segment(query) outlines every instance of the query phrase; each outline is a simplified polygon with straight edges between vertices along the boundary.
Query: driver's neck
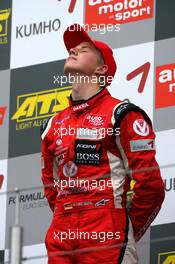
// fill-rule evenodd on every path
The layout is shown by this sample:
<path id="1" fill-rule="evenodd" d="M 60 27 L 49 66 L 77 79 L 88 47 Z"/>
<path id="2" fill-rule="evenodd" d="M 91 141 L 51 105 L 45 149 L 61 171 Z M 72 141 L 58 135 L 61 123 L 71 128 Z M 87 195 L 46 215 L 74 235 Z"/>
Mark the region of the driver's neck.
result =
<path id="1" fill-rule="evenodd" d="M 72 86 L 72 98 L 74 101 L 81 100 L 86 100 L 88 99 L 94 95 L 99 92 L 99 86 L 100 88 L 99 84 L 95 83 L 86 83 L 80 84 L 74 83 Z"/>

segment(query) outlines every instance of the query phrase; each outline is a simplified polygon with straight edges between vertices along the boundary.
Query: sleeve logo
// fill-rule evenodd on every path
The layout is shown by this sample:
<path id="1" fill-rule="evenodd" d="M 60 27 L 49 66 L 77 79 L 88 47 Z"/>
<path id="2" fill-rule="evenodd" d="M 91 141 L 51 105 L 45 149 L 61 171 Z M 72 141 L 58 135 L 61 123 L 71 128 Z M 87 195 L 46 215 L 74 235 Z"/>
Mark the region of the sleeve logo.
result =
<path id="1" fill-rule="evenodd" d="M 141 136 L 147 136 L 149 133 L 149 127 L 146 121 L 142 119 L 138 119 L 134 121 L 133 125 L 133 129 L 135 132 L 137 134 Z"/>

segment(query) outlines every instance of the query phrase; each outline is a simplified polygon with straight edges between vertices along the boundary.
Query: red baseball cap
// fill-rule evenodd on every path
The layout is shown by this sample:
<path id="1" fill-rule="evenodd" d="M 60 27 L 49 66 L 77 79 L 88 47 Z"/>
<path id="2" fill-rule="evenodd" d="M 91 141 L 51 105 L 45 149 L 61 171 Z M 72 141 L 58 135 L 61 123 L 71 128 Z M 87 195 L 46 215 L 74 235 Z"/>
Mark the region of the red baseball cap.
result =
<path id="1" fill-rule="evenodd" d="M 89 42 L 93 44 L 100 52 L 101 53 L 105 63 L 108 67 L 108 70 L 106 74 L 107 77 L 109 76 L 112 77 L 109 81 L 108 78 L 106 78 L 108 85 L 110 85 L 115 74 L 117 68 L 116 63 L 113 56 L 113 52 L 111 48 L 106 44 L 103 42 L 97 41 L 91 38 L 82 27 L 78 24 L 73 24 L 66 29 L 63 36 L 65 45 L 68 51 L 72 48 L 76 47 L 78 45 L 83 42 Z"/>

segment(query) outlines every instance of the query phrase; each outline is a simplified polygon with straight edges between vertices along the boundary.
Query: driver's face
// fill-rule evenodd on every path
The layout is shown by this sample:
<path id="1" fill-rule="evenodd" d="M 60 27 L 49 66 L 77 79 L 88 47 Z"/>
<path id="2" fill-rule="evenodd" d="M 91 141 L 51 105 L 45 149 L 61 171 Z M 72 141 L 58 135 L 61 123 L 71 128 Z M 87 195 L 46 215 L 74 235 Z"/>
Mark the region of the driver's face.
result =
<path id="1" fill-rule="evenodd" d="M 80 73 L 84 75 L 89 75 L 87 76 L 93 75 L 93 74 L 98 66 L 99 66 L 99 55 L 95 47 L 89 42 L 82 42 L 82 43 L 71 49 L 70 49 L 69 53 L 69 57 L 67 59 L 65 63 L 64 68 L 65 73 L 69 73 L 74 72 Z"/>

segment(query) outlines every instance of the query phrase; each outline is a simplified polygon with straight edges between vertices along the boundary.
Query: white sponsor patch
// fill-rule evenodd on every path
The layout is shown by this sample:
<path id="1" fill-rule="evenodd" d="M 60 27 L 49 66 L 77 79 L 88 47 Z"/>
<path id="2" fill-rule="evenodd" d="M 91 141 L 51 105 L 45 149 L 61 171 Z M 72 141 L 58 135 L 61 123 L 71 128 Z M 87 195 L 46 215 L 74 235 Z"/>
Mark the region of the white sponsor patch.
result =
<path id="1" fill-rule="evenodd" d="M 60 154 L 56 157 L 56 161 L 58 165 L 58 166 L 62 164 L 63 164 L 65 156 L 65 152 L 64 152 Z"/>
<path id="2" fill-rule="evenodd" d="M 70 161 L 66 163 L 63 168 L 63 172 L 66 177 L 72 177 L 76 175 L 78 170 L 78 169 L 75 163 L 71 161 Z"/>
<path id="3" fill-rule="evenodd" d="M 88 103 L 85 103 L 75 106 L 72 108 L 74 112 L 80 110 L 81 110 L 89 106 Z"/>
<path id="4" fill-rule="evenodd" d="M 151 150 L 155 150 L 155 140 L 151 139 L 145 139 L 141 140 L 136 140 L 130 141 L 130 146 L 131 152 L 142 151 L 149 150 L 147 151 Z"/>
<path id="5" fill-rule="evenodd" d="M 44 160 L 42 156 L 41 159 L 41 169 L 44 169 L 45 168 L 44 164 Z"/>
<path id="6" fill-rule="evenodd" d="M 99 129 L 94 129 L 82 128 L 78 128 L 77 131 L 77 138 L 80 139 L 92 139 L 96 140 L 102 138 L 98 130 Z"/>
<path id="7" fill-rule="evenodd" d="M 57 139 L 56 142 L 56 143 L 58 146 L 62 144 L 62 140 L 61 139 Z"/>
<path id="8" fill-rule="evenodd" d="M 133 129 L 135 132 L 137 134 L 141 136 L 147 136 L 149 133 L 149 126 L 145 120 L 141 119 L 138 119 L 134 121 L 133 125 Z"/>

